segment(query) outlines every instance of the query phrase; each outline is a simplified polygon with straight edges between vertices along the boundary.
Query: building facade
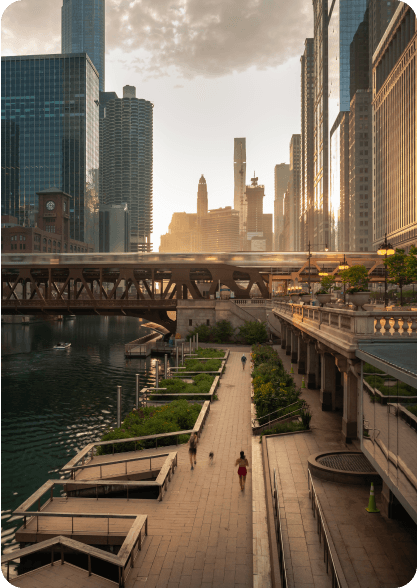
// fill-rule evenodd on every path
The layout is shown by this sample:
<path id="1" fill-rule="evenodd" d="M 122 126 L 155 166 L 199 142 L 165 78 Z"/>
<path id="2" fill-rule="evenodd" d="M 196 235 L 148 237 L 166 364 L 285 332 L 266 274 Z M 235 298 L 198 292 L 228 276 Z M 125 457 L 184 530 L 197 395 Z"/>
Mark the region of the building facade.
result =
<path id="1" fill-rule="evenodd" d="M 93 245 L 75 240 L 70 238 L 70 219 L 71 195 L 70 195 L 54 187 L 38 192 L 39 210 L 35 227 L 25 227 L 18 225 L 18 218 L 8 215 L 2 216 L 1 221 L 2 228 L 1 233 L 1 250 L 3 254 L 18 252 L 22 254 L 42 252 L 47 253 L 89 253 L 94 251 Z"/>
<path id="2" fill-rule="evenodd" d="M 281 251 L 279 243 L 280 237 L 283 233 L 284 229 L 284 215 L 283 217 L 284 196 L 286 191 L 290 173 L 289 164 L 282 163 L 275 166 L 274 171 L 274 251 Z"/>
<path id="3" fill-rule="evenodd" d="M 101 122 L 100 145 L 100 187 L 101 193 L 100 202 L 106 205 L 127 203 L 130 217 L 130 244 L 131 252 L 152 251 L 151 236 L 153 225 L 153 104 L 147 100 L 135 98 L 135 87 L 125 85 L 122 99 L 112 98 L 106 102 L 104 117 Z"/>
<path id="4" fill-rule="evenodd" d="M 94 243 L 99 195 L 98 171 L 99 167 L 99 75 L 88 55 L 84 53 L 69 55 L 42 55 L 2 57 L 2 214 L 16 216 L 21 226 L 33 226 L 38 209 L 38 192 L 50 187 L 56 187 L 71 195 L 70 224 L 70 235 L 72 239 L 82 242 Z"/>
<path id="5" fill-rule="evenodd" d="M 239 219 L 240 227 L 239 229 L 241 242 L 239 248 L 240 250 L 244 249 L 246 238 L 247 204 L 245 192 L 246 188 L 246 138 L 234 138 L 234 210 L 239 211 Z"/>
<path id="6" fill-rule="evenodd" d="M 197 216 L 200 222 L 201 218 L 208 214 L 208 197 L 207 184 L 203 174 L 199 181 L 198 187 L 197 198 Z"/>
<path id="7" fill-rule="evenodd" d="M 87 53 L 99 74 L 99 86 L 100 91 L 104 91 L 105 87 L 105 0 L 63 0 L 63 5 L 61 9 L 61 41 L 63 54 L 80 53 Z"/>
<path id="8" fill-rule="evenodd" d="M 239 251 L 240 240 L 239 225 L 239 212 L 229 207 L 224 208 L 209 210 L 209 214 L 202 218 L 202 252 L 222 252 Z"/>
<path id="9" fill-rule="evenodd" d="M 413 244 L 417 244 L 417 208 L 416 189 L 417 185 L 416 128 L 417 103 L 416 88 L 416 16 L 408 5 L 400 3 L 392 19 L 373 56 L 373 130 L 375 161 L 373 169 L 373 243 L 376 248 L 383 241 L 385 233 L 393 246 L 407 249 Z"/>
<path id="10" fill-rule="evenodd" d="M 161 236 L 161 243 L 159 248 L 159 252 L 168 253 L 175 253 L 196 252 L 201 250 L 201 246 L 202 236 L 201 221 L 195 213 L 177 212 L 172 214 L 172 219 L 168 229 L 168 233 Z"/>
<path id="11" fill-rule="evenodd" d="M 300 209 L 299 250 L 306 250 L 309 242 L 313 243 L 314 237 L 314 135 L 314 39 L 310 38 L 305 40 L 305 50 L 301 58 L 301 164 Z"/>
<path id="12" fill-rule="evenodd" d="M 130 252 L 130 245 L 129 238 L 130 228 L 128 207 L 126 203 L 119 205 L 100 205 L 99 218 L 99 236 L 100 234 L 99 249 L 100 252 Z"/>
<path id="13" fill-rule="evenodd" d="M 300 230 L 301 208 L 301 134 L 295 134 L 291 136 L 290 147 L 290 176 L 288 184 L 288 189 L 290 208 L 289 212 L 290 216 L 289 220 L 290 224 L 290 235 L 286 250 L 293 251 L 300 251 Z"/>

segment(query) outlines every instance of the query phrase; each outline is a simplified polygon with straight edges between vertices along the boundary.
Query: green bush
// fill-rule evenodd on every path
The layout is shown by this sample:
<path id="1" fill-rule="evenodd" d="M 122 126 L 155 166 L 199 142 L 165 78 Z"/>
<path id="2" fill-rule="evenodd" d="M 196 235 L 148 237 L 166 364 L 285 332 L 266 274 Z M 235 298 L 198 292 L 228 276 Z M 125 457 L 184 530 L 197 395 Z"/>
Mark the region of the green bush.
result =
<path id="1" fill-rule="evenodd" d="M 186 341 L 188 341 L 193 338 L 194 335 L 198 334 L 199 342 L 208 342 L 212 340 L 212 331 L 211 327 L 204 324 L 200 324 L 202 325 L 196 325 L 193 330 L 188 333 L 186 337 Z"/>
<path id="2" fill-rule="evenodd" d="M 197 356 L 197 358 L 224 358 L 225 354 L 225 351 L 220 349 L 212 348 L 200 348 L 194 352 Z"/>
<path id="3" fill-rule="evenodd" d="M 400 381 L 397 382 L 397 385 L 393 386 L 386 386 L 384 383 L 387 378 L 376 375 L 372 375 L 368 376 L 364 376 L 365 381 L 372 387 L 376 389 L 386 396 L 417 396 L 417 389 L 412 387 L 411 386 Z"/>
<path id="4" fill-rule="evenodd" d="M 415 416 L 417 416 L 417 405 L 408 406 L 406 405 L 403 407 L 410 412 Z"/>
<path id="5" fill-rule="evenodd" d="M 186 340 L 189 341 L 192 337 L 198 333 L 199 337 L 199 342 L 209 342 L 222 343 L 231 341 L 234 335 L 234 330 L 230 322 L 226 320 L 221 320 L 212 326 L 204 325 L 204 324 L 195 326 L 186 336 Z"/>
<path id="6" fill-rule="evenodd" d="M 103 434 L 101 441 L 108 441 L 118 439 L 124 439 L 192 429 L 198 417 L 201 410 L 201 405 L 197 404 L 190 404 L 185 400 L 176 400 L 168 404 L 157 408 L 153 407 L 143 408 L 137 411 L 129 413 L 124 420 L 120 428 L 110 429 Z M 114 453 L 135 450 L 135 442 L 126 443 L 114 444 Z M 155 440 L 137 442 L 136 446 L 137 450 L 155 447 Z M 112 453 L 112 445 L 98 446 L 97 454 L 102 455 Z M 174 444 L 171 437 L 158 439 L 158 446 L 164 446 Z M 189 435 L 179 435 L 179 443 L 187 443 Z"/>
<path id="7" fill-rule="evenodd" d="M 220 359 L 216 359 L 212 358 L 205 362 L 202 362 L 197 359 L 189 359 L 185 360 L 184 364 L 185 364 L 186 371 L 193 372 L 213 371 L 217 371 L 220 369 L 222 361 Z"/>
<path id="8" fill-rule="evenodd" d="M 262 432 L 261 437 L 265 435 L 271 435 L 292 432 L 308 430 L 308 427 L 305 427 L 303 423 L 298 421 L 288 422 L 279 424 L 267 430 Z"/>
<path id="9" fill-rule="evenodd" d="M 193 379 L 193 383 L 189 383 L 185 382 L 179 378 L 168 379 L 160 381 L 160 388 L 166 388 L 166 390 L 160 390 L 156 393 L 161 394 L 205 394 L 209 392 L 215 377 L 207 374 L 198 374 Z"/>
<path id="10" fill-rule="evenodd" d="M 368 373 L 373 374 L 373 373 L 377 374 L 381 374 L 385 373 L 372 365 L 367 363 L 364 363 L 363 370 L 364 373 Z"/>
<path id="11" fill-rule="evenodd" d="M 250 345 L 258 343 L 262 344 L 268 340 L 268 335 L 265 322 L 251 321 L 245 321 L 244 325 L 239 327 L 239 333 L 238 337 L 245 343 Z"/>

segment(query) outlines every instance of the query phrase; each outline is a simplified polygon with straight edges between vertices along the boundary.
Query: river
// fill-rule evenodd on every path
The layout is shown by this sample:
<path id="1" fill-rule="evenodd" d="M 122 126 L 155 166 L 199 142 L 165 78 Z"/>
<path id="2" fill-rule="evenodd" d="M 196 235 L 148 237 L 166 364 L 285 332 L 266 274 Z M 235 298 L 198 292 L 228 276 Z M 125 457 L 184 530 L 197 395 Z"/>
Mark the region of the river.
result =
<path id="1" fill-rule="evenodd" d="M 2 323 L 1 345 L 2 359 L 1 397 L 2 401 L 2 554 L 19 548 L 14 539 L 16 530 L 23 521 L 12 516 L 12 512 L 48 479 L 59 478 L 59 469 L 86 444 L 99 439 L 103 430 L 116 424 L 116 386 L 123 386 L 122 415 L 130 411 L 135 402 L 135 374 L 139 373 L 141 386 L 155 381 L 155 359 L 125 359 L 124 344 L 151 332 L 142 326 L 139 319 L 128 317 L 109 317 L 87 316 L 65 321 L 42 321 L 27 325 Z M 53 350 L 53 346 L 60 341 L 71 342 L 69 350 Z"/>

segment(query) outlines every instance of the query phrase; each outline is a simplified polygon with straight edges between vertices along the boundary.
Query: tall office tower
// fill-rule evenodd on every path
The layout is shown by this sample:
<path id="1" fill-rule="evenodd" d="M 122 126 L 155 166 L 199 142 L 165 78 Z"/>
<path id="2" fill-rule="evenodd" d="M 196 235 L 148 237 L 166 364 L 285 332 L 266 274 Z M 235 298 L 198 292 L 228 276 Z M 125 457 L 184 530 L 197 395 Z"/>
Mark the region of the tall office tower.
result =
<path id="1" fill-rule="evenodd" d="M 275 166 L 274 171 L 274 251 L 281 251 L 279 244 L 280 235 L 283 233 L 284 227 L 283 205 L 284 201 L 284 195 L 286 191 L 290 173 L 289 168 L 289 164 L 282 163 Z"/>
<path id="2" fill-rule="evenodd" d="M 245 193 L 246 179 L 246 138 L 234 138 L 234 210 L 239 211 L 239 230 L 241 238 L 240 250 L 244 249 L 246 238 L 247 205 Z"/>
<path id="3" fill-rule="evenodd" d="M 329 4 L 328 0 L 313 0 L 314 18 L 314 129 L 313 133 L 314 139 L 314 202 L 313 237 L 315 248 L 322 251 L 325 244 L 329 242 L 328 199 L 329 177 L 329 152 L 328 137 L 329 131 L 328 108 L 328 12 Z"/>
<path id="4" fill-rule="evenodd" d="M 208 199 L 207 184 L 203 174 L 199 181 L 198 187 L 197 198 L 197 216 L 200 222 L 202 217 L 208 214 Z"/>
<path id="5" fill-rule="evenodd" d="M 263 236 L 265 240 L 265 251 L 273 251 L 273 214 L 263 214 Z"/>
<path id="6" fill-rule="evenodd" d="M 372 126 L 371 113 L 371 94 L 369 89 L 357 89 L 350 103 L 349 126 L 349 251 L 365 251 L 372 250 L 372 179 L 369 168 L 370 156 L 364 157 L 364 138 Z"/>
<path id="7" fill-rule="evenodd" d="M 375 162 L 373 169 L 373 241 L 375 248 L 382 242 L 385 233 L 394 247 L 407 248 L 413 244 L 417 244 L 417 209 L 416 196 L 417 174 L 415 141 L 417 113 L 416 87 L 414 81 L 416 77 L 416 16 L 409 6 L 400 2 L 388 27 L 374 54 L 373 63 L 373 131 Z"/>
<path id="8" fill-rule="evenodd" d="M 305 50 L 301 58 L 301 175 L 300 223 L 299 250 L 306 250 L 309 242 L 314 242 L 314 153 L 314 39 L 309 38 L 305 40 Z"/>
<path id="9" fill-rule="evenodd" d="M 100 82 L 100 91 L 104 91 L 105 87 L 105 0 L 63 0 L 63 5 L 61 9 L 61 34 L 62 54 L 79 53 L 87 53 L 93 63 L 99 74 Z"/>
<path id="10" fill-rule="evenodd" d="M 18 217 L 20 225 L 33 227 L 38 207 L 37 192 L 52 187 L 58 188 L 71 196 L 70 215 L 70 238 L 91 244 L 99 242 L 95 232 L 98 203 L 99 135 L 99 75 L 88 55 L 84 53 L 69 55 L 39 55 L 2 57 L 2 121 L 3 125 L 2 144 L 2 213 Z"/>
<path id="11" fill-rule="evenodd" d="M 290 175 L 288 185 L 290 204 L 290 216 L 289 220 L 290 224 L 290 241 L 289 239 L 287 250 L 292 251 L 300 251 L 300 246 L 299 242 L 300 236 L 300 215 L 301 187 L 301 134 L 295 134 L 291 136 L 290 147 Z"/>
<path id="12" fill-rule="evenodd" d="M 328 31 L 328 54 L 329 96 L 328 103 L 330 138 L 330 175 L 329 198 L 329 240 L 330 248 L 336 251 L 345 251 L 349 245 L 349 195 L 348 191 L 349 181 L 349 140 L 348 136 L 349 128 L 349 119 L 345 114 L 350 108 L 350 45 L 359 26 L 363 20 L 367 7 L 367 0 L 334 0 L 329 16 Z"/>
<path id="13" fill-rule="evenodd" d="M 99 216 L 99 233 L 100 237 L 99 252 L 130 252 L 129 235 L 130 231 L 129 214 L 127 204 L 125 203 L 118 205 L 100 205 Z"/>
<path id="14" fill-rule="evenodd" d="M 246 186 L 246 191 L 245 191 L 247 203 L 247 230 L 246 237 L 247 241 L 245 249 L 248 250 L 253 250 L 252 247 L 251 240 L 255 238 L 263 238 L 263 229 L 264 225 L 263 212 L 263 199 L 265 195 L 264 190 L 265 189 L 264 185 L 258 185 L 258 178 L 256 177 L 254 171 L 254 176 L 251 180 L 251 185 Z"/>
<path id="15" fill-rule="evenodd" d="M 239 215 L 238 211 L 234 210 L 230 207 L 210 210 L 208 214 L 202 218 L 202 252 L 225 252 L 238 251 L 240 239 L 239 230 Z"/>
<path id="16" fill-rule="evenodd" d="M 144 252 L 152 250 L 151 238 L 153 209 L 152 195 L 153 189 L 153 103 L 135 97 L 135 88 L 131 86 L 124 86 L 122 99 L 116 98 L 110 100 L 106 103 L 104 120 L 102 120 L 100 142 L 101 146 L 100 175 L 101 202 L 106 205 L 127 203 L 130 217 L 130 246 L 132 252 Z"/>
<path id="17" fill-rule="evenodd" d="M 369 12 L 369 45 L 370 71 L 372 68 L 372 57 L 379 44 L 398 5 L 399 0 L 368 0 Z"/>
<path id="18" fill-rule="evenodd" d="M 170 253 L 196 252 L 201 250 L 201 242 L 202 238 L 201 231 L 197 214 L 181 212 L 183 213 L 173 213 L 171 222 L 167 234 L 161 236 L 161 243 L 159 248 L 159 252 Z"/>

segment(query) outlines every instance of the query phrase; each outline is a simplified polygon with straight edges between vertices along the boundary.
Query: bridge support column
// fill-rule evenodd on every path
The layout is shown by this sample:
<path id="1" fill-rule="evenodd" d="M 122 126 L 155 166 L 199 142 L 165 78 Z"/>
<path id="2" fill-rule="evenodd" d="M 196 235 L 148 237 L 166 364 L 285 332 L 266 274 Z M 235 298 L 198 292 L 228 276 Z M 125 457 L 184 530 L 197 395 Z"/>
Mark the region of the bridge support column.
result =
<path id="1" fill-rule="evenodd" d="M 285 321 L 281 321 L 281 347 L 282 349 L 286 349 L 286 344 L 287 330 Z"/>
<path id="2" fill-rule="evenodd" d="M 306 369 L 307 377 L 307 383 L 306 381 L 307 388 L 312 389 L 318 388 L 320 384 L 320 356 L 316 350 L 315 343 L 310 340 L 307 344 L 307 365 Z"/>
<path id="3" fill-rule="evenodd" d="M 358 421 L 357 423 L 358 401 L 358 378 L 350 371 L 342 373 L 343 381 L 343 405 L 342 432 L 346 443 L 350 443 L 358 437 L 357 431 Z"/>
<path id="4" fill-rule="evenodd" d="M 302 335 L 298 337 L 298 374 L 306 374 L 307 352 L 307 344 Z"/>
<path id="5" fill-rule="evenodd" d="M 293 330 L 292 332 L 291 330 L 291 363 L 296 364 L 298 361 L 298 346 L 299 336 L 297 331 Z"/>
<path id="6" fill-rule="evenodd" d="M 287 325 L 286 330 L 286 355 L 291 355 L 291 347 L 292 333 L 290 328 L 289 325 Z"/>
<path id="7" fill-rule="evenodd" d="M 330 353 L 324 352 L 321 355 L 321 377 L 320 400 L 322 404 L 322 411 L 330 411 L 335 408 L 336 372 L 336 368 L 334 358 Z"/>

